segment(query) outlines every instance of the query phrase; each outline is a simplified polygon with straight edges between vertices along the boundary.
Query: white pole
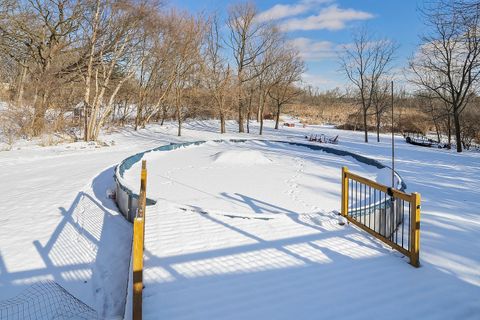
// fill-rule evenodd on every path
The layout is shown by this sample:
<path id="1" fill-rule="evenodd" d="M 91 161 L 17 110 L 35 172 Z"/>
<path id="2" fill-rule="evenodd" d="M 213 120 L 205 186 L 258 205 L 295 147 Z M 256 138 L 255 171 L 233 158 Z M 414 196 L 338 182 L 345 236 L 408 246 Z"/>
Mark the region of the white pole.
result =
<path id="1" fill-rule="evenodd" d="M 394 181 L 395 176 L 394 171 L 395 173 L 395 161 L 394 163 L 395 156 L 395 152 L 394 133 L 394 98 L 393 83 L 393 79 L 391 82 L 391 105 L 392 117 L 391 115 L 392 127 L 392 188 L 395 188 L 395 179 Z"/>

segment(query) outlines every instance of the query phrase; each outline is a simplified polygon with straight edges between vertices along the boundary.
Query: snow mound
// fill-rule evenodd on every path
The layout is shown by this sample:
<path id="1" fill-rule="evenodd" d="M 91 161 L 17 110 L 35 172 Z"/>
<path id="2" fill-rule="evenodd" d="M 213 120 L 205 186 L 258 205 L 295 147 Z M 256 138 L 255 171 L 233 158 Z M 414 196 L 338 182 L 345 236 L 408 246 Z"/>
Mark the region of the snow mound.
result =
<path id="1" fill-rule="evenodd" d="M 224 151 L 216 153 L 212 156 L 214 163 L 227 164 L 238 165 L 242 165 L 246 166 L 260 164 L 268 164 L 272 161 L 265 156 L 259 151 L 253 150 L 227 150 L 229 151 Z"/>

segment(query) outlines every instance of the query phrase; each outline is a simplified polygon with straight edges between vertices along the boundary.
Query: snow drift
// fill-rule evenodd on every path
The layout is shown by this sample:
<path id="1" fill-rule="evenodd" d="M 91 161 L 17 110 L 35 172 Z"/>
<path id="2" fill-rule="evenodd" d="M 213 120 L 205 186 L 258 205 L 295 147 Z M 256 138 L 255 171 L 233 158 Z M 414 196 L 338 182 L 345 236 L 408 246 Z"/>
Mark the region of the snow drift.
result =
<path id="1" fill-rule="evenodd" d="M 265 156 L 259 151 L 255 150 L 228 150 L 226 151 L 222 151 L 217 153 L 212 156 L 214 163 L 223 164 L 238 165 L 242 165 L 247 166 L 261 164 L 268 164 L 273 162 Z"/>

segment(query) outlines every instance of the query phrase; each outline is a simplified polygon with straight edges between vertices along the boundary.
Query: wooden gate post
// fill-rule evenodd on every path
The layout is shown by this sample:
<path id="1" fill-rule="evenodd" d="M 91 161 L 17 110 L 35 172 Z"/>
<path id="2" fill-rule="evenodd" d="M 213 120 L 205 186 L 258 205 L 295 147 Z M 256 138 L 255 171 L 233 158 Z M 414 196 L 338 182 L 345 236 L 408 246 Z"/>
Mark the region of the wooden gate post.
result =
<path id="1" fill-rule="evenodd" d="M 146 193 L 147 175 L 146 160 L 142 160 L 141 175 L 140 191 L 139 195 L 138 208 L 138 214 L 142 217 L 143 221 L 143 238 L 145 235 L 145 223 L 146 219 L 145 215 L 146 211 Z"/>
<path id="2" fill-rule="evenodd" d="M 143 282 L 143 257 L 144 247 L 145 225 L 146 197 L 146 185 L 147 179 L 146 160 L 142 160 L 140 190 L 137 210 L 133 225 L 133 245 L 132 250 L 133 258 L 133 303 L 132 307 L 133 311 L 133 320 L 142 320 L 142 304 Z"/>
<path id="3" fill-rule="evenodd" d="M 138 208 L 145 208 L 146 202 L 146 191 L 147 175 L 146 160 L 142 160 L 141 174 L 140 189 Z"/>
<path id="4" fill-rule="evenodd" d="M 143 266 L 144 226 L 144 222 L 143 218 L 137 217 L 134 219 L 133 236 L 133 279 L 133 320 L 142 320 L 142 302 L 143 280 Z"/>
<path id="5" fill-rule="evenodd" d="M 410 264 L 415 267 L 419 267 L 419 258 L 420 236 L 420 214 L 421 198 L 420 194 L 415 192 L 416 193 L 412 193 L 411 216 L 410 245 L 410 254 L 411 252 L 410 260 Z"/>
<path id="6" fill-rule="evenodd" d="M 342 216 L 347 217 L 348 213 L 348 176 L 347 178 L 348 169 L 345 165 L 343 168 L 342 166 L 342 179 L 341 204 L 341 212 Z"/>

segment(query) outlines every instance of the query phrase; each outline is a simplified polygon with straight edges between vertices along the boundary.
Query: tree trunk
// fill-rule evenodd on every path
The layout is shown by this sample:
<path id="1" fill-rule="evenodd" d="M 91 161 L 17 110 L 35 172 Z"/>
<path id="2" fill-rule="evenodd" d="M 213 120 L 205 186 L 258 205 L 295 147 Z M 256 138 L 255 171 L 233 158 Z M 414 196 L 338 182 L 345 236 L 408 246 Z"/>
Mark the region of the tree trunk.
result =
<path id="1" fill-rule="evenodd" d="M 249 127 L 251 115 L 251 113 L 250 108 L 247 113 L 247 133 L 250 133 L 250 129 Z"/>
<path id="2" fill-rule="evenodd" d="M 159 125 L 163 126 L 164 125 L 165 117 L 166 119 L 167 110 L 166 106 L 162 106 L 162 115 L 161 124 Z"/>
<path id="3" fill-rule="evenodd" d="M 438 123 L 438 122 L 435 118 L 435 116 L 433 116 L 433 120 L 436 132 L 437 138 L 437 142 L 439 143 L 441 142 L 441 138 L 440 129 Z"/>
<path id="4" fill-rule="evenodd" d="M 84 101 L 84 106 L 83 110 L 84 116 L 84 141 L 88 141 L 88 135 L 87 137 L 88 127 L 88 115 L 89 107 L 86 101 Z"/>
<path id="5" fill-rule="evenodd" d="M 259 119 L 260 125 L 259 134 L 261 135 L 263 134 L 264 118 L 264 113 L 265 101 L 266 97 L 262 96 L 264 95 L 262 93 L 260 96 L 260 101 L 257 113 L 257 122 Z"/>
<path id="6" fill-rule="evenodd" d="M 377 135 L 377 142 L 380 142 L 380 125 L 381 124 L 377 123 L 377 129 L 376 127 Z"/>
<path id="7" fill-rule="evenodd" d="M 85 83 L 84 106 L 84 141 L 89 141 L 89 116 L 88 112 L 92 109 L 90 97 L 91 85 L 93 71 L 95 44 L 97 39 L 98 25 L 101 10 L 100 1 L 96 1 L 96 5 L 95 14 L 92 24 L 92 36 L 89 43 L 90 51 L 89 58 L 87 66 L 87 71 L 85 75 Z"/>
<path id="8" fill-rule="evenodd" d="M 363 112 L 363 118 L 364 130 L 365 138 L 365 142 L 368 143 L 368 136 L 367 119 L 367 111 L 364 107 Z"/>
<path id="9" fill-rule="evenodd" d="M 260 127 L 259 134 L 262 135 L 263 133 L 264 119 L 264 115 L 263 106 L 260 111 Z"/>
<path id="10" fill-rule="evenodd" d="M 244 121 L 242 109 L 242 105 L 241 103 L 239 104 L 238 117 L 239 129 L 239 133 L 243 133 L 244 131 Z"/>
<path id="11" fill-rule="evenodd" d="M 143 110 L 143 105 L 141 101 L 137 108 L 137 114 L 136 114 L 134 130 L 137 131 L 139 126 L 141 122 L 141 117 Z"/>
<path id="12" fill-rule="evenodd" d="M 47 97 L 47 93 L 43 93 L 42 97 L 40 101 L 40 105 L 34 107 L 34 116 L 32 126 L 33 135 L 35 136 L 39 136 L 43 131 L 45 123 L 46 105 Z"/>
<path id="13" fill-rule="evenodd" d="M 113 107 L 112 116 L 112 120 L 111 118 L 112 123 L 115 123 L 115 115 L 117 108 L 116 103 Z"/>
<path id="14" fill-rule="evenodd" d="M 181 112 L 179 107 L 177 107 L 176 114 L 177 114 L 178 130 L 178 136 L 181 136 L 181 129 L 182 121 Z"/>
<path id="15" fill-rule="evenodd" d="M 355 116 L 354 129 L 354 131 L 357 131 L 359 121 L 360 113 L 361 113 L 359 110 L 358 112 Z"/>
<path id="16" fill-rule="evenodd" d="M 280 112 L 281 106 L 278 102 L 277 104 L 277 111 L 276 116 L 275 129 L 279 130 L 277 129 L 279 128 Z"/>
<path id="17" fill-rule="evenodd" d="M 23 103 L 24 85 L 27 73 L 27 68 L 24 66 L 22 66 L 22 71 L 19 86 L 17 100 L 17 107 L 21 107 Z"/>
<path id="18" fill-rule="evenodd" d="M 450 147 L 452 138 L 451 129 L 451 118 L 450 111 L 447 115 L 447 126 L 448 140 L 448 144 Z"/>
<path id="19" fill-rule="evenodd" d="M 461 134 L 460 119 L 460 115 L 459 115 L 457 110 L 455 110 L 456 108 L 454 110 L 454 123 L 455 129 L 456 145 L 457 152 L 462 152 Z"/>
<path id="20" fill-rule="evenodd" d="M 41 109 L 37 109 L 39 110 L 35 110 L 34 115 L 33 123 L 32 127 L 32 131 L 34 136 L 39 136 L 43 131 L 44 126 L 45 110 Z"/>
<path id="21" fill-rule="evenodd" d="M 220 114 L 220 130 L 222 134 L 226 133 L 225 122 L 225 115 L 222 111 Z"/>
<path id="22" fill-rule="evenodd" d="M 157 122 L 161 121 L 161 114 L 160 109 L 158 109 L 155 114 L 154 121 L 154 122 L 159 123 Z"/>
<path id="23" fill-rule="evenodd" d="M 122 116 L 120 118 L 121 126 L 123 127 L 125 124 L 127 111 L 128 105 L 128 101 L 126 100 L 125 99 L 124 104 L 121 108 L 122 110 Z"/>

